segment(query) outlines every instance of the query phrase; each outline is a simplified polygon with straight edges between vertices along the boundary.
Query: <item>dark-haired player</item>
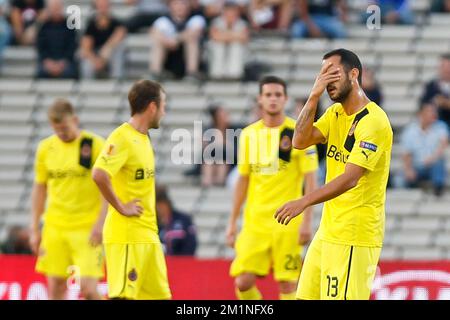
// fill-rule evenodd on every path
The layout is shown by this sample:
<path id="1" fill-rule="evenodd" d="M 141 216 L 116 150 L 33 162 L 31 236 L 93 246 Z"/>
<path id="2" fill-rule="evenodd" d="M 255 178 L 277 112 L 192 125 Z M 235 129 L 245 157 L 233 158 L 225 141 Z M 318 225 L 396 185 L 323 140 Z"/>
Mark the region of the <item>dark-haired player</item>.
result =
<path id="1" fill-rule="evenodd" d="M 166 94 L 160 84 L 147 80 L 142 80 L 135 83 L 128 94 L 128 98 L 131 109 L 131 118 L 113 131 L 106 141 L 105 147 L 94 166 L 93 177 L 104 197 L 110 204 L 104 227 L 104 243 L 107 268 L 108 296 L 112 299 L 171 299 L 171 294 L 168 283 L 165 260 L 158 234 L 155 204 L 155 163 L 153 150 L 148 133 L 148 129 L 159 128 L 160 119 L 165 115 Z"/>
<path id="2" fill-rule="evenodd" d="M 313 192 L 299 199 L 287 203 L 278 209 L 275 215 L 280 223 L 287 224 L 307 208 L 312 205 L 324 202 L 321 224 L 308 250 L 298 286 L 297 299 L 369 299 L 384 236 L 386 187 L 389 173 L 393 134 L 388 117 L 380 107 L 368 99 L 361 88 L 362 67 L 359 58 L 353 52 L 343 49 L 328 52 L 323 58 L 323 65 L 312 89 L 308 100 L 297 120 L 293 141 L 294 148 L 303 149 L 319 143 L 328 143 L 326 184 Z M 314 118 L 319 100 L 325 89 L 334 103 L 315 124 Z"/>
<path id="3" fill-rule="evenodd" d="M 260 93 L 258 99 L 262 109 L 262 119 L 244 128 L 240 137 L 238 160 L 239 176 L 234 195 L 233 207 L 227 231 L 227 243 L 236 249 L 236 257 L 231 265 L 230 275 L 235 278 L 236 293 L 239 299 L 262 299 L 261 294 L 255 284 L 256 277 L 267 275 L 273 267 L 274 277 L 279 285 L 280 299 L 294 299 L 298 280 L 302 264 L 301 260 L 302 246 L 312 238 L 311 221 L 311 210 L 306 210 L 303 221 L 300 219 L 290 226 L 279 225 L 273 218 L 274 211 L 285 202 L 301 196 L 304 186 L 306 194 L 315 188 L 315 172 L 318 166 L 316 147 L 312 146 L 306 150 L 296 150 L 292 148 L 292 139 L 296 120 L 286 117 L 284 109 L 288 99 L 286 84 L 283 79 L 273 76 L 267 76 L 259 82 Z M 237 220 L 245 201 L 243 227 L 235 243 L 237 231 Z"/>

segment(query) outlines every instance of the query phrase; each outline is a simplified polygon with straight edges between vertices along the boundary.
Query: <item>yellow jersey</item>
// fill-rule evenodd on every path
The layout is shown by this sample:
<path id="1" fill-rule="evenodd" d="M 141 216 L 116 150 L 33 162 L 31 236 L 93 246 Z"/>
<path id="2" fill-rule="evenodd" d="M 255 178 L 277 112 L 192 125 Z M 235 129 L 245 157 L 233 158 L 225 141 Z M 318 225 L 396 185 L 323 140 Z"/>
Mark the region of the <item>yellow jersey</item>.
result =
<path id="1" fill-rule="evenodd" d="M 384 238 L 386 189 L 389 173 L 393 134 L 389 120 L 385 112 L 376 103 L 370 102 L 361 110 L 355 114 L 351 115 L 346 114 L 341 104 L 337 103 L 328 108 L 324 115 L 314 124 L 326 138 L 328 144 L 326 158 L 327 171 L 326 178 L 327 183 L 344 173 L 346 162 L 352 163 L 367 169 L 355 187 L 335 198 L 325 202 L 319 229 L 319 233 L 322 240 L 340 244 L 374 247 L 381 247 Z"/>
<path id="2" fill-rule="evenodd" d="M 257 232 L 271 233 L 275 231 L 288 230 L 294 230 L 298 231 L 298 227 L 302 220 L 301 216 L 286 226 L 278 224 L 274 216 L 276 210 L 287 202 L 302 197 L 304 175 L 309 172 L 317 170 L 318 164 L 316 146 L 303 150 L 292 149 L 292 139 L 296 121 L 287 116 L 281 126 L 269 128 L 264 125 L 262 120 L 256 122 L 243 129 L 240 137 L 238 159 L 238 170 L 241 176 L 250 176 L 244 213 L 244 227 Z"/>
<path id="3" fill-rule="evenodd" d="M 46 208 L 43 217 L 45 224 L 60 228 L 77 228 L 92 227 L 100 214 L 101 206 L 101 197 L 98 189 L 91 177 L 92 166 L 103 147 L 104 139 L 94 134 L 83 130 L 75 140 L 67 143 L 62 141 L 55 135 L 43 139 L 38 145 L 34 164 L 35 178 L 35 183 L 47 185 L 47 199 Z"/>
<path id="4" fill-rule="evenodd" d="M 153 150 L 149 136 L 138 131 L 128 123 L 124 123 L 113 131 L 108 138 L 101 154 L 95 163 L 94 168 L 102 169 L 110 176 L 113 189 L 122 203 L 127 203 L 138 198 L 143 209 L 142 215 L 138 217 L 128 217 L 121 214 L 110 205 L 104 226 L 103 235 L 104 243 L 154 243 L 159 242 L 155 204 L 155 163 Z"/>

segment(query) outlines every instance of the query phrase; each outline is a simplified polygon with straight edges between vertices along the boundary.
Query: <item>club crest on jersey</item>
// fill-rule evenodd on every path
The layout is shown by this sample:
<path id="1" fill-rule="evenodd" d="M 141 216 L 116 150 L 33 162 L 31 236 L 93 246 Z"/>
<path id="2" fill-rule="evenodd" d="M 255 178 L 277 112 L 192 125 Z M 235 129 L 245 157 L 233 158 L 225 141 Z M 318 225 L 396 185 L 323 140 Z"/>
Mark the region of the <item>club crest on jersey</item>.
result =
<path id="1" fill-rule="evenodd" d="M 362 148 L 367 149 L 371 151 L 376 152 L 377 150 L 377 145 L 367 142 L 361 141 L 359 146 Z"/>
<path id="2" fill-rule="evenodd" d="M 359 121 L 358 120 L 354 122 L 351 127 L 349 131 L 348 136 L 352 136 L 353 135 L 357 125 Z"/>
<path id="3" fill-rule="evenodd" d="M 110 156 L 113 154 L 114 149 L 114 145 L 112 144 L 111 143 L 108 147 L 108 149 L 106 153 L 109 157 Z"/>
<path id="4" fill-rule="evenodd" d="M 86 144 L 85 143 L 82 147 L 80 153 L 81 151 L 81 156 L 86 158 L 91 157 L 92 151 L 92 149 L 90 145 Z"/>
<path id="5" fill-rule="evenodd" d="M 136 270 L 133 268 L 128 274 L 128 279 L 131 281 L 136 281 L 138 276 Z"/>
<path id="6" fill-rule="evenodd" d="M 289 151 L 292 147 L 292 143 L 291 139 L 288 135 L 284 135 L 281 140 L 280 143 L 280 149 L 283 151 Z"/>

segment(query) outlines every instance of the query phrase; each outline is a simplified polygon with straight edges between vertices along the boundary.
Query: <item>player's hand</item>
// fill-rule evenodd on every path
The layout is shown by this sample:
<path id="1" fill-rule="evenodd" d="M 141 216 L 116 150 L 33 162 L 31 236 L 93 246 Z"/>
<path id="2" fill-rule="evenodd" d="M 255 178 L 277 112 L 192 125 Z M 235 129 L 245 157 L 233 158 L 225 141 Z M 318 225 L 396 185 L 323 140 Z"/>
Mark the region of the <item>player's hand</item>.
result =
<path id="1" fill-rule="evenodd" d="M 92 230 L 91 233 L 89 241 L 91 245 L 95 247 L 96 246 L 100 245 L 102 242 L 102 225 L 98 224 L 96 224 Z"/>
<path id="2" fill-rule="evenodd" d="M 237 232 L 237 228 L 236 224 L 230 223 L 227 228 L 226 231 L 226 243 L 230 248 L 234 248 L 236 237 Z"/>
<path id="3" fill-rule="evenodd" d="M 299 237 L 298 241 L 299 245 L 305 245 L 311 241 L 312 237 L 312 226 L 310 221 L 306 221 L 304 219 L 300 227 L 299 233 Z"/>
<path id="4" fill-rule="evenodd" d="M 278 223 L 286 225 L 294 218 L 303 212 L 306 208 L 306 207 L 303 203 L 302 199 L 292 201 L 288 202 L 277 210 L 274 217 L 277 219 Z"/>
<path id="5" fill-rule="evenodd" d="M 30 236 L 29 241 L 30 249 L 32 250 L 33 254 L 37 255 L 39 254 L 39 250 L 41 239 L 41 231 L 39 230 L 33 230 L 31 231 L 30 232 Z"/>
<path id="6" fill-rule="evenodd" d="M 332 67 L 332 62 L 327 62 L 329 63 L 324 63 L 316 79 L 313 87 L 311 91 L 311 95 L 319 97 L 321 96 L 329 84 L 340 80 L 341 76 L 341 72 L 340 68 L 336 67 Z"/>
<path id="7" fill-rule="evenodd" d="M 130 217 L 135 216 L 139 216 L 143 213 L 143 209 L 141 205 L 137 204 L 141 201 L 139 199 L 135 199 L 123 205 L 123 208 L 121 212 L 120 212 L 122 215 Z"/>

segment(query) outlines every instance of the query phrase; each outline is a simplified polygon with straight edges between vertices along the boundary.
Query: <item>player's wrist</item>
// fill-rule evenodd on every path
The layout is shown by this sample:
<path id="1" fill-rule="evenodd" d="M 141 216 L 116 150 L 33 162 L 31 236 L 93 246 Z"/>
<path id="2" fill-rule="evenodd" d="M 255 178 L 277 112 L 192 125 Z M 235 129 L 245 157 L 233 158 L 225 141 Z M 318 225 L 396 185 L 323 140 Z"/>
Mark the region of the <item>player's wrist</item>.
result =
<path id="1" fill-rule="evenodd" d="M 318 102 L 318 101 L 323 93 L 324 91 L 325 90 L 319 91 L 321 90 L 312 90 L 309 96 L 309 101 Z M 316 108 L 317 108 L 317 104 L 313 104 L 313 107 Z"/>

